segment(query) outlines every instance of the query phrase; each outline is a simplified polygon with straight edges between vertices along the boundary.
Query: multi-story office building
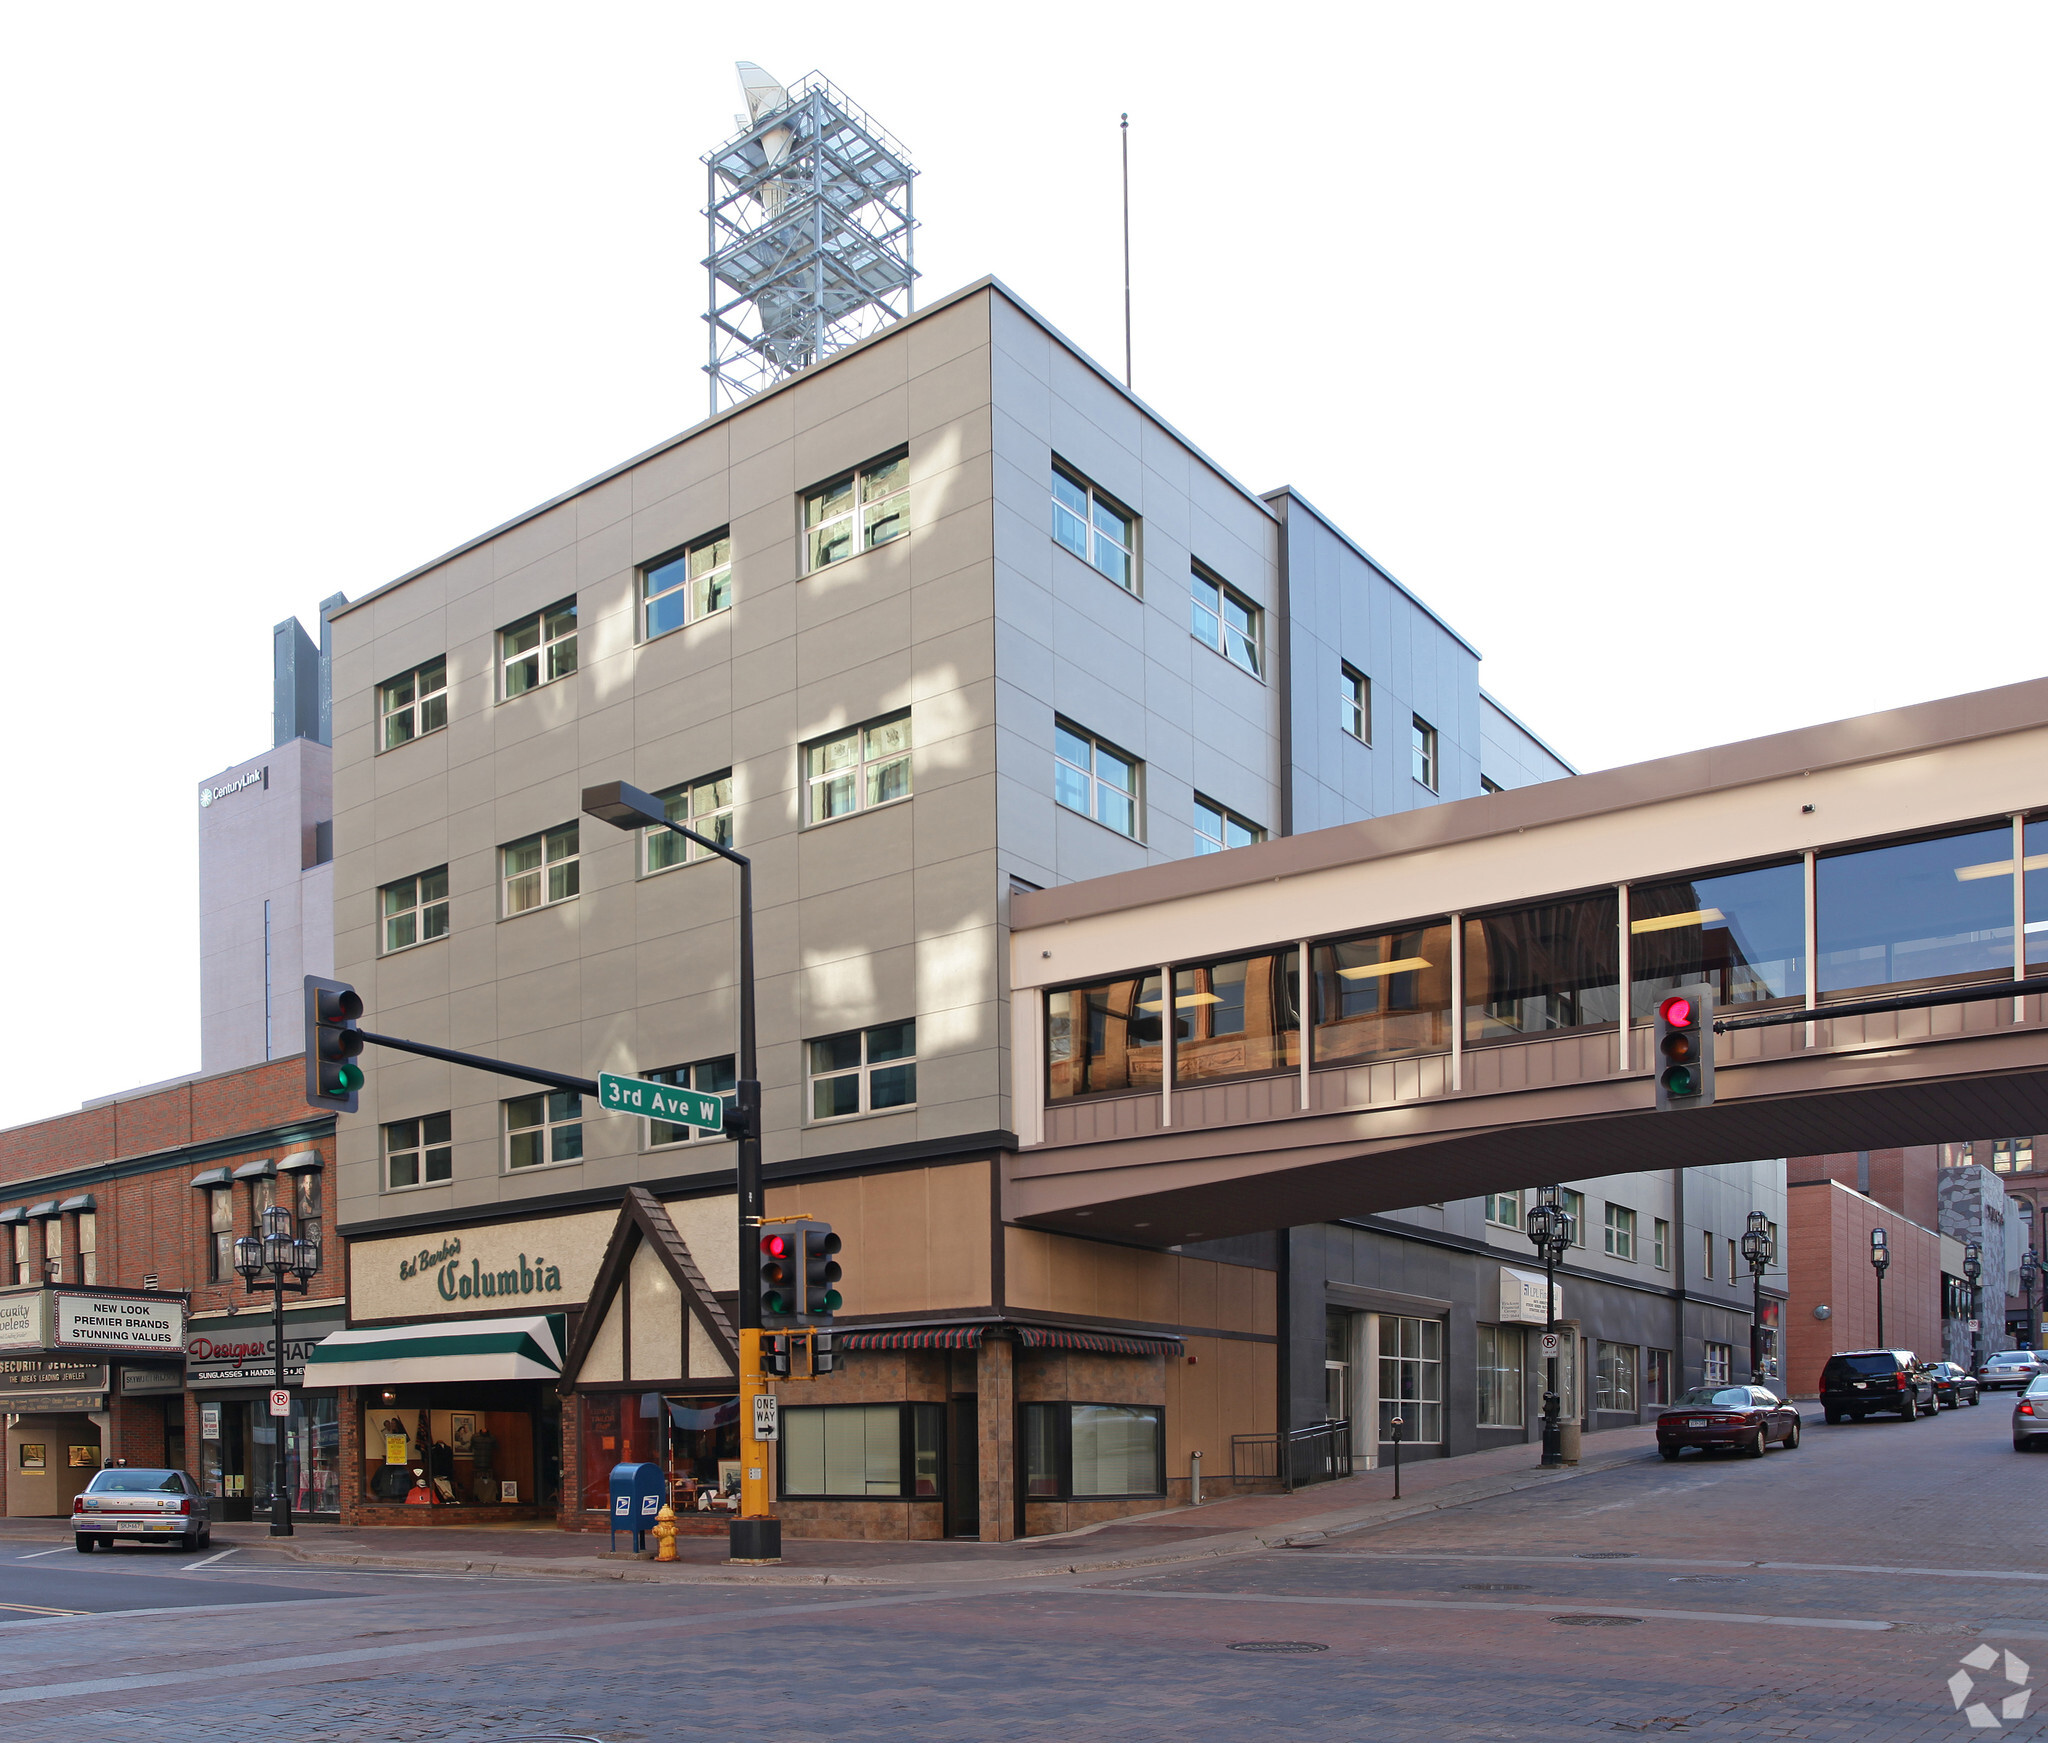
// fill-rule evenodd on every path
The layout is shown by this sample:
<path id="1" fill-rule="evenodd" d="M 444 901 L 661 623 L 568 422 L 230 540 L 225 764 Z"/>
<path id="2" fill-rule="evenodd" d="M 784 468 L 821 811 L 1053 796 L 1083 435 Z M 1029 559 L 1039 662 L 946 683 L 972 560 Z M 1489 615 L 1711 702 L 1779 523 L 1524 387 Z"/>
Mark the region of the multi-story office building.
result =
<path id="1" fill-rule="evenodd" d="M 824 1215 L 846 1236 L 845 1370 L 786 1397 L 780 1505 L 798 1529 L 1010 1537 L 1164 1503 L 1198 1449 L 1227 1468 L 1232 1440 L 1324 1415 L 1325 1295 L 1294 1300 L 1310 1246 L 1349 1242 L 1358 1289 L 1492 1301 L 1512 1238 L 1477 1205 L 1435 1207 L 1346 1229 L 1163 1253 L 1006 1225 L 1002 1159 L 1015 1146 L 1005 937 L 1011 892 L 1155 864 L 1571 772 L 1479 686 L 1477 653 L 1298 493 L 1243 488 L 999 285 L 984 280 L 327 616 L 333 638 L 336 973 L 364 993 L 369 1028 L 584 1076 L 623 1070 L 717 1092 L 734 1082 L 736 891 L 730 866 L 663 833 L 622 834 L 579 815 L 584 787 L 623 778 L 753 859 L 770 1212 Z M 408 1486 L 392 1421 L 433 1448 L 473 1434 L 560 1442 L 562 1484 L 495 1500 L 599 1518 L 610 1464 L 646 1454 L 709 1496 L 738 1452 L 731 1399 L 732 1171 L 724 1143 L 464 1069 L 373 1051 L 359 1114 L 341 1121 L 336 1184 L 351 1274 L 351 1333 L 322 1351 L 340 1385 L 344 1510 L 367 1522 Z M 1628 1177 L 1629 1250 L 1604 1245 L 1577 1273 L 1631 1301 L 1668 1291 L 1649 1252 L 1667 1221 L 1671 1277 L 1687 1230 L 1667 1181 Z M 1633 1329 L 1588 1356 L 1614 1382 L 1587 1402 L 1633 1420 L 1655 1349 L 1683 1350 L 1679 1334 Z M 531 1328 L 516 1362 L 464 1349 L 464 1323 L 512 1313 Z M 1476 1408 L 1454 1403 L 1442 1450 L 1474 1444 Z M 1454 1260 L 1457 1288 L 1389 1282 Z"/>

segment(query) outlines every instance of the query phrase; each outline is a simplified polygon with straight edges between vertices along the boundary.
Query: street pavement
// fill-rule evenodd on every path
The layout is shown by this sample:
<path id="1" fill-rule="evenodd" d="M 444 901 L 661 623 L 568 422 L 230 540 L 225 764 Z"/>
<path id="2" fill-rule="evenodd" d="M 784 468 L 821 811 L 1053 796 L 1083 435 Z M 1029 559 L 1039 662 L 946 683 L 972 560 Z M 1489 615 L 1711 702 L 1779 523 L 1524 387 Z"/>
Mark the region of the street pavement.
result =
<path id="1" fill-rule="evenodd" d="M 1018 1555 L 825 1563 L 801 1545 L 792 1570 L 653 1569 L 641 1584 L 607 1576 L 641 1564 L 596 1563 L 601 1536 L 568 1562 L 535 1556 L 524 1574 L 295 1561 L 253 1539 L 223 1559 L 158 1553 L 20 1560 L 40 1547 L 11 1531 L 0 1551 L 0 1601 L 97 1609 L 97 1614 L 0 1620 L 0 1728 L 77 1743 L 478 1740 L 877 1739 L 1546 1739 L 1670 1734 L 1711 1739 L 1897 1739 L 2048 1735 L 2031 1705 L 2048 1683 L 2048 1458 L 2011 1451 L 2007 1401 L 1929 1419 L 1809 1428 L 1800 1450 L 1663 1464 L 1635 1441 L 1574 1476 L 1524 1478 L 1439 1460 L 1397 1513 L 1375 1478 L 1182 1515 L 1144 1556 Z M 1960 1673 L 1964 1700 L 1997 1724 L 1973 1727 L 1949 1688 Z M 1256 1507 L 1272 1517 L 1253 1530 L 1232 1514 Z M 165 1587 L 193 1594 L 189 1607 L 159 1601 Z M 153 1600 L 116 1610 L 127 1585 Z"/>

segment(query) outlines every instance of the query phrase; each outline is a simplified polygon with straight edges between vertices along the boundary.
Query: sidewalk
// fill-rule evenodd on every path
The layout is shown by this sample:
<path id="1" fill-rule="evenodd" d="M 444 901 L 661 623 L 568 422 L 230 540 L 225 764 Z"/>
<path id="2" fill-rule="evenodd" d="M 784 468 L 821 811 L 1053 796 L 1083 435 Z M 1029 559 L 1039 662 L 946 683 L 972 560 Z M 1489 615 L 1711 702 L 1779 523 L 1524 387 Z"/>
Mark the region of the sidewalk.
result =
<path id="1" fill-rule="evenodd" d="M 301 1523 L 290 1540 L 270 1539 L 265 1521 L 216 1524 L 215 1547 L 262 1547 L 307 1564 L 635 1582 L 863 1585 L 979 1581 L 1023 1575 L 1105 1571 L 1244 1553 L 1323 1537 L 1572 1478 L 1576 1471 L 1542 1472 L 1534 1443 L 1461 1456 L 1404 1462 L 1400 1501 L 1396 1501 L 1391 1467 L 1279 1494 L 1217 1499 L 1061 1534 L 996 1544 L 962 1540 L 895 1542 L 784 1537 L 784 1562 L 768 1569 L 729 1566 L 723 1537 L 678 1537 L 676 1564 L 661 1564 L 607 1551 L 608 1535 L 561 1531 L 551 1525 L 350 1529 Z M 1649 1457 L 1654 1449 L 1654 1428 L 1639 1426 L 1585 1435 L 1579 1473 Z M 65 1520 L 0 1520 L 0 1543 L 68 1539 Z"/>

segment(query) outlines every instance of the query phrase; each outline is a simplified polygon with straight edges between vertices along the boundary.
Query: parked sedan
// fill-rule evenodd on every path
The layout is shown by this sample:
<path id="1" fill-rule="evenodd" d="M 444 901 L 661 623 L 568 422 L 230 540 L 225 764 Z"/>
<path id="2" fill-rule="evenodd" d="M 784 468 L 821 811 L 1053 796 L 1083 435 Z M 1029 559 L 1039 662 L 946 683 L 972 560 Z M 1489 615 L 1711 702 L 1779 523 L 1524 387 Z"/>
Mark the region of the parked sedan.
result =
<path id="1" fill-rule="evenodd" d="M 1986 1388 L 2010 1386 L 2023 1391 L 2042 1371 L 2036 1351 L 2023 1349 L 1997 1352 L 1989 1356 L 1977 1372 L 1979 1383 Z"/>
<path id="2" fill-rule="evenodd" d="M 1927 1373 L 1933 1384 L 1938 1407 L 1959 1408 L 1965 1404 L 1976 1406 L 1980 1401 L 1980 1383 L 1965 1369 L 1955 1363 L 1945 1361 L 1928 1365 Z"/>
<path id="3" fill-rule="evenodd" d="M 123 1539 L 131 1541 L 175 1541 L 188 1550 L 204 1547 L 210 1540 L 210 1499 L 187 1473 L 163 1468 L 115 1467 L 101 1470 L 74 1502 L 73 1521 L 76 1550 L 82 1554 Z"/>
<path id="4" fill-rule="evenodd" d="M 1686 1446 L 1708 1451 L 1739 1451 L 1761 1459 L 1771 1441 L 1777 1441 L 1790 1451 L 1799 1445 L 1802 1419 L 1793 1405 L 1761 1386 L 1729 1385 L 1694 1387 L 1661 1413 L 1656 1424 L 1657 1449 L 1665 1460 L 1675 1460 Z"/>
<path id="5" fill-rule="evenodd" d="M 2012 1421 L 2013 1444 L 2017 1451 L 2029 1451 L 2038 1446 L 2048 1445 L 2048 1375 L 2034 1380 L 2016 1401 Z"/>

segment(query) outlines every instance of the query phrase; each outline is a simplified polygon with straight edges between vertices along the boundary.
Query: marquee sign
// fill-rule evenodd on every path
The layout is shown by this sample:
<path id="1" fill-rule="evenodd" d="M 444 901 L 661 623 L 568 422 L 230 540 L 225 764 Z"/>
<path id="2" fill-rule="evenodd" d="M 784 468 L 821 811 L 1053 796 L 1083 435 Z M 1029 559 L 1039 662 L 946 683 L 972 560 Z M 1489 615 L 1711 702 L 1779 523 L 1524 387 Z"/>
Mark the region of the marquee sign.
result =
<path id="1" fill-rule="evenodd" d="M 58 1347 L 82 1347 L 182 1354 L 185 1336 L 185 1303 L 175 1298 L 55 1291 L 52 1343 Z"/>

